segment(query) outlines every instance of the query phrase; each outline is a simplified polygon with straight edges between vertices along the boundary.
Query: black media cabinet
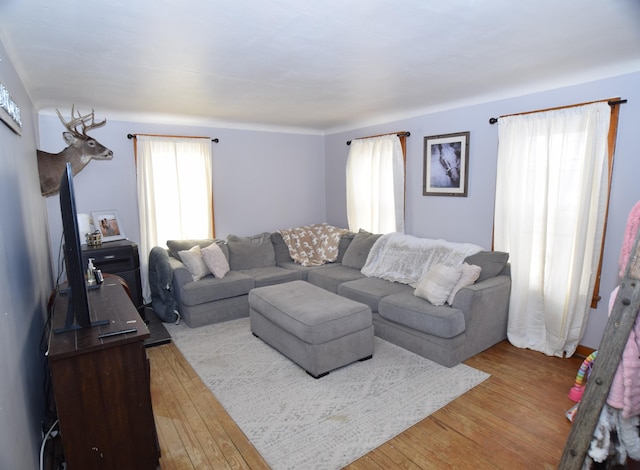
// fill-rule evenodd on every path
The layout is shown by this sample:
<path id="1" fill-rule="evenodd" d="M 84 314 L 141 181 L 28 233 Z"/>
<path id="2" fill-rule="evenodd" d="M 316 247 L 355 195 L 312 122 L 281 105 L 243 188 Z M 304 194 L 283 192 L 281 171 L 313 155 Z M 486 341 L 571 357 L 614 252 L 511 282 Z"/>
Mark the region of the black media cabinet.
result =
<path id="1" fill-rule="evenodd" d="M 129 240 L 116 240 L 118 241 L 105 242 L 101 245 L 96 247 L 85 245 L 82 246 L 82 255 L 83 265 L 86 270 L 89 258 L 94 259 L 93 263 L 95 267 L 105 273 L 116 275 L 124 279 L 130 291 L 132 302 L 144 320 L 145 319 L 144 306 L 144 301 L 140 276 L 140 265 L 138 248 L 137 244 Z"/>

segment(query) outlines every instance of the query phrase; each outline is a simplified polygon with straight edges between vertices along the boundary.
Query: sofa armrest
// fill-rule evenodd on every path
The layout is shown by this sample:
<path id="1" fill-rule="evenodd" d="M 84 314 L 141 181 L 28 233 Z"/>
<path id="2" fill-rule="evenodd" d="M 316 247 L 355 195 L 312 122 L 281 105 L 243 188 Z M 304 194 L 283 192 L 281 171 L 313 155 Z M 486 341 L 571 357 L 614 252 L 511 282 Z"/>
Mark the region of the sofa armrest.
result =
<path id="1" fill-rule="evenodd" d="M 499 275 L 464 288 L 457 292 L 451 307 L 459 309 L 464 313 L 466 326 L 465 357 L 469 357 L 482 351 L 506 338 L 509 308 L 511 284 L 511 278 L 507 275 Z"/>
<path id="2" fill-rule="evenodd" d="M 178 259 L 169 256 L 169 262 L 171 267 L 173 271 L 173 280 L 174 286 L 183 286 L 188 282 L 192 282 L 193 279 L 191 274 L 183 263 Z"/>

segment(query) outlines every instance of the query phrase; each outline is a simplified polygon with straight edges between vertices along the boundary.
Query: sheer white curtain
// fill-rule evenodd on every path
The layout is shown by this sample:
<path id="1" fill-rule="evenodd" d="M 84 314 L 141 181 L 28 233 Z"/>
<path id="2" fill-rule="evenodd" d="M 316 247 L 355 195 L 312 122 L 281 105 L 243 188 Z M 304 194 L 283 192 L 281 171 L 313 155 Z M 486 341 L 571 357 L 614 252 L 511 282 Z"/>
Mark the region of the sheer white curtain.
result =
<path id="1" fill-rule="evenodd" d="M 347 211 L 349 230 L 356 232 L 361 229 L 374 233 L 404 232 L 404 167 L 402 147 L 398 135 L 385 135 L 377 137 L 353 140 L 350 147 L 346 169 Z"/>
<path id="2" fill-rule="evenodd" d="M 608 171 L 607 140 L 611 110 L 606 102 L 564 109 L 499 118 L 499 142 L 496 196 L 494 246 L 496 250 L 509 252 L 512 272 L 512 288 L 507 338 L 516 346 L 531 349 L 555 356 L 572 355 L 583 335 L 597 272 L 606 210 Z"/>
<path id="3" fill-rule="evenodd" d="M 137 165 L 137 185 L 141 238 L 140 255 L 143 292 L 145 299 L 149 298 L 148 270 L 147 261 L 150 250 L 155 246 L 166 246 L 166 241 L 172 239 L 209 238 L 213 236 L 211 139 L 205 138 L 181 138 L 148 136 L 138 135 L 136 153 Z"/>

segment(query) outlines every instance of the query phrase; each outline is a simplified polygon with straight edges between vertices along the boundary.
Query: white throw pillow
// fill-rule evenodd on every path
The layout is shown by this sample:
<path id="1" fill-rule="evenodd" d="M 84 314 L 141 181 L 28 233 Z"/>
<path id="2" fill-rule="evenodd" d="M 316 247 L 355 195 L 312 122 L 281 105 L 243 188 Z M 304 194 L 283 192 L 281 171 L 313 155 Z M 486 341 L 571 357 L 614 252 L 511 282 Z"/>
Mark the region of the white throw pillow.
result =
<path id="1" fill-rule="evenodd" d="M 209 271 L 202 258 L 200 246 L 196 245 L 189 250 L 179 251 L 178 254 L 181 260 L 187 268 L 192 276 L 193 281 L 197 281 L 208 274 Z"/>
<path id="2" fill-rule="evenodd" d="M 213 275 L 217 278 L 223 278 L 230 269 L 228 261 L 221 248 L 214 242 L 201 250 L 202 257 L 206 266 Z"/>
<path id="3" fill-rule="evenodd" d="M 461 277 L 462 270 L 461 266 L 447 266 L 443 264 L 435 264 L 423 277 L 419 282 L 415 290 L 414 295 L 425 299 L 434 305 L 444 305 L 453 289 Z"/>
<path id="4" fill-rule="evenodd" d="M 459 290 L 470 285 L 474 284 L 479 277 L 481 272 L 481 267 L 476 265 L 471 265 L 467 263 L 463 263 L 462 268 L 462 272 L 460 278 L 455 286 L 449 295 L 447 302 L 450 306 L 453 303 L 455 296 Z"/>

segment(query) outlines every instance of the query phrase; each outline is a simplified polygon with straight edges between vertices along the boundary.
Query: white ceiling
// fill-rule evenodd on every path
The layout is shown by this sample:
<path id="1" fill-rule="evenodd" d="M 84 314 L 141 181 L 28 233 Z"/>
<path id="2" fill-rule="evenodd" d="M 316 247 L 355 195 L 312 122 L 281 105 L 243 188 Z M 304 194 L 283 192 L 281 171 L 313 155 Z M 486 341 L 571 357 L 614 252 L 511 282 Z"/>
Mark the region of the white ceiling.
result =
<path id="1" fill-rule="evenodd" d="M 72 103 L 81 108 L 94 108 L 99 116 L 174 122 L 198 122 L 235 127 L 252 126 L 327 132 L 421 114 L 443 108 L 498 99 L 640 70 L 640 0 L 256 0 L 0 0 L 0 38 L 38 110 L 69 109 Z"/>

